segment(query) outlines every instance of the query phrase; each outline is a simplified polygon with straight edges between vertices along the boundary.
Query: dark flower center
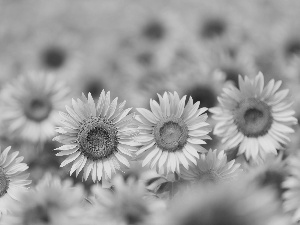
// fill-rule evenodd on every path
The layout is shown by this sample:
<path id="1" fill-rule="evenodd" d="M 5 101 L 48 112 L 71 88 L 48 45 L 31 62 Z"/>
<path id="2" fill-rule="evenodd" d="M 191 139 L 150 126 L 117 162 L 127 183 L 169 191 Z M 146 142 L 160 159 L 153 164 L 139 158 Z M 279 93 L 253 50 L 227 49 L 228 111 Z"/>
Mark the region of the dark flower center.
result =
<path id="1" fill-rule="evenodd" d="M 276 190 L 276 192 L 280 198 L 282 198 L 281 197 L 285 190 L 282 186 L 283 181 L 285 180 L 286 174 L 283 168 L 279 169 L 268 169 L 264 172 L 266 173 L 261 174 L 258 181 L 261 186 L 270 186 Z"/>
<path id="2" fill-rule="evenodd" d="M 226 53 L 227 51 L 228 56 L 233 59 L 236 58 L 237 54 L 237 49 L 235 47 L 231 46 L 229 48 L 228 46 Z"/>
<path id="3" fill-rule="evenodd" d="M 211 18 L 204 23 L 202 28 L 200 32 L 202 37 L 206 39 L 213 39 L 213 38 L 222 36 L 225 33 L 226 29 L 226 25 L 224 21 L 219 18 Z"/>
<path id="4" fill-rule="evenodd" d="M 286 51 L 286 54 L 287 56 L 298 55 L 300 54 L 300 40 L 291 40 L 291 41 L 287 43 L 285 51 Z"/>
<path id="5" fill-rule="evenodd" d="M 45 209 L 45 207 L 39 205 L 26 211 L 24 218 L 23 224 L 25 225 L 42 224 L 51 224 L 51 219 L 49 215 L 48 214 L 47 209 Z"/>
<path id="6" fill-rule="evenodd" d="M 201 107 L 206 107 L 208 108 L 213 107 L 216 105 L 217 101 L 217 97 L 212 87 L 208 86 L 197 85 L 186 91 L 187 96 L 188 96 L 187 100 L 188 100 L 190 95 L 193 98 L 194 102 L 200 101 Z"/>
<path id="7" fill-rule="evenodd" d="M 158 41 L 164 38 L 166 32 L 164 27 L 162 23 L 161 22 L 157 20 L 153 20 L 147 24 L 146 25 L 143 29 L 142 31 L 142 35 L 147 39 L 151 41 Z"/>
<path id="8" fill-rule="evenodd" d="M 81 152 L 89 159 L 94 161 L 109 157 L 111 155 L 117 150 L 118 143 L 117 130 L 111 121 L 98 117 L 91 117 L 83 122 L 79 129 L 78 136 L 77 140 L 79 144 Z"/>
<path id="9" fill-rule="evenodd" d="M 151 65 L 152 61 L 153 63 L 153 54 L 150 52 L 143 52 L 139 53 L 136 57 L 137 62 L 142 65 L 144 66 L 148 66 Z"/>
<path id="10" fill-rule="evenodd" d="M 154 130 L 154 136 L 158 147 L 165 151 L 168 151 L 173 152 L 179 150 L 181 150 L 185 145 L 187 141 L 188 135 L 188 129 L 186 125 L 182 119 L 173 117 L 163 119 L 157 123 L 157 124 Z"/>
<path id="11" fill-rule="evenodd" d="M 45 66 L 46 67 L 50 69 L 58 69 L 61 67 L 62 67 L 66 60 L 66 52 L 61 48 L 57 46 L 52 46 L 48 48 L 44 50 L 44 51 L 42 54 L 42 62 Z"/>
<path id="12" fill-rule="evenodd" d="M 226 67 L 221 70 L 225 73 L 226 77 L 227 82 L 228 81 L 232 81 L 237 88 L 238 86 L 238 78 L 240 74 L 244 74 L 238 69 L 233 67 Z"/>
<path id="13" fill-rule="evenodd" d="M 48 117 L 52 109 L 52 105 L 48 98 L 44 97 L 46 98 L 34 98 L 27 102 L 25 102 L 24 111 L 24 112 L 28 119 L 38 122 L 42 121 Z"/>
<path id="14" fill-rule="evenodd" d="M 264 102 L 254 98 L 249 98 L 239 103 L 239 104 L 234 113 L 235 115 L 235 121 L 238 127 L 238 128 L 245 136 L 250 137 L 255 137 L 262 136 L 266 134 L 270 128 L 272 123 L 272 118 L 270 110 L 270 107 L 265 103 Z"/>
<path id="15" fill-rule="evenodd" d="M 101 92 L 104 88 L 103 89 L 103 85 L 99 80 L 95 79 L 90 79 L 92 80 L 89 80 L 86 84 L 84 88 L 84 92 L 87 93 L 89 93 L 89 91 L 94 98 L 98 98 L 99 97 Z"/>
<path id="16" fill-rule="evenodd" d="M 4 172 L 3 168 L 1 166 L 0 168 L 0 198 L 6 194 L 9 187 L 9 180 Z"/>

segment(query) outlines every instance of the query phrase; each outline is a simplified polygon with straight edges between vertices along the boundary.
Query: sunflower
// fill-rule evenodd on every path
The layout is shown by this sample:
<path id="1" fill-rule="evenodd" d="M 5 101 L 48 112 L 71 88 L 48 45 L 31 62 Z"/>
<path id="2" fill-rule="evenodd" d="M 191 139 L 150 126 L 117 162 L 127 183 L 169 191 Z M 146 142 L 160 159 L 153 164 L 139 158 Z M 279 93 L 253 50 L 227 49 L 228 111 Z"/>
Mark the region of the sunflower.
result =
<path id="1" fill-rule="evenodd" d="M 184 167 L 180 175 L 183 179 L 193 181 L 198 181 L 206 183 L 207 182 L 213 182 L 228 181 L 232 180 L 237 177 L 242 170 L 238 168 L 242 165 L 236 164 L 234 160 L 227 162 L 227 157 L 223 150 L 218 153 L 217 154 L 217 150 L 212 150 L 210 149 L 207 154 L 201 154 L 200 159 L 197 160 L 197 167 L 192 167 L 187 170 Z"/>
<path id="2" fill-rule="evenodd" d="M 55 130 L 60 134 L 53 139 L 65 145 L 55 149 L 60 151 L 56 156 L 69 156 L 62 162 L 61 167 L 73 162 L 70 172 L 71 175 L 76 169 L 76 176 L 84 169 L 83 177 L 86 181 L 91 172 L 94 183 L 96 180 L 100 181 L 107 178 L 111 179 L 112 175 L 118 170 L 122 170 L 121 166 L 130 167 L 129 161 L 135 149 L 132 137 L 136 134 L 135 127 L 134 113 L 128 114 L 132 108 L 124 109 L 125 101 L 118 105 L 118 97 L 111 102 L 110 97 L 110 93 L 103 90 L 96 105 L 91 94 L 88 94 L 88 98 L 83 94 L 81 99 L 72 100 L 72 104 L 73 108 L 66 106 L 67 113 L 60 112 L 62 127 L 59 127 Z"/>
<path id="3" fill-rule="evenodd" d="M 200 145 L 207 143 L 202 139 L 211 139 L 208 135 L 210 131 L 209 124 L 205 122 L 207 118 L 207 114 L 203 114 L 208 108 L 199 108 L 200 102 L 193 103 L 192 97 L 190 97 L 188 102 L 185 105 L 186 96 L 180 99 L 176 91 L 174 94 L 165 92 L 162 96 L 158 94 L 160 105 L 154 100 L 150 99 L 150 106 L 152 111 L 142 108 L 138 108 L 137 110 L 141 115 L 137 119 L 140 123 L 140 135 L 136 137 L 136 141 L 140 143 L 142 146 L 137 152 L 138 158 L 143 159 L 142 166 L 149 164 L 151 168 L 156 167 L 159 173 L 180 172 L 180 163 L 187 169 L 188 169 L 191 162 L 197 165 L 196 158 L 199 158 L 198 152 L 204 153 L 208 151 Z"/>
<path id="4" fill-rule="evenodd" d="M 291 108 L 292 103 L 287 100 L 288 90 L 278 90 L 283 82 L 271 80 L 264 89 L 264 75 L 260 73 L 251 80 L 245 75 L 244 81 L 240 75 L 239 80 L 239 89 L 232 86 L 223 89 L 223 92 L 219 98 L 220 107 L 214 107 L 209 110 L 214 114 L 213 118 L 218 121 L 214 129 L 214 134 L 221 137 L 226 149 L 230 149 L 239 146 L 238 154 L 245 154 L 246 158 L 255 160 L 259 158 L 265 158 L 265 155 L 269 153 L 277 154 L 277 150 L 281 148 L 281 144 L 286 144 L 290 141 L 289 134 L 295 132 L 290 126 L 297 123 L 297 119 L 293 116 L 295 112 Z"/>
<path id="5" fill-rule="evenodd" d="M 31 181 L 26 179 L 29 177 L 29 173 L 22 173 L 29 168 L 26 163 L 22 163 L 24 157 L 17 157 L 19 153 L 18 151 L 9 154 L 11 147 L 7 147 L 2 152 L 0 148 L 0 217 L 2 213 L 6 213 L 7 209 L 7 202 L 12 201 L 19 201 L 19 194 L 27 189 L 25 187 L 31 183 Z"/>
<path id="6" fill-rule="evenodd" d="M 293 221 L 296 222 L 300 221 L 300 209 L 299 205 L 300 199 L 300 179 L 299 175 L 300 169 L 300 154 L 298 153 L 294 155 L 288 159 L 288 167 L 290 175 L 285 180 L 282 184 L 282 188 L 285 188 L 286 190 L 283 194 L 284 203 L 283 204 L 284 210 L 287 212 L 291 212 L 293 216 Z"/>
<path id="7" fill-rule="evenodd" d="M 40 181 L 35 188 L 31 189 L 27 192 L 20 195 L 20 202 L 11 205 L 12 210 L 10 214 L 3 216 L 3 223 L 8 225 L 31 224 L 41 224 L 58 225 L 56 224 L 65 225 L 70 224 L 83 225 L 82 219 L 82 204 L 84 200 L 85 194 L 83 186 L 77 185 L 73 186 L 71 180 L 62 180 L 58 177 L 47 174 Z"/>
<path id="8" fill-rule="evenodd" d="M 113 180 L 114 192 L 108 189 L 104 189 L 97 185 L 92 186 L 92 196 L 90 199 L 92 206 L 89 211 L 89 218 L 92 220 L 91 225 L 102 223 L 100 224 L 123 225 L 131 225 L 154 224 L 153 222 L 156 218 L 157 213 L 165 209 L 165 205 L 163 201 L 147 195 L 147 191 L 143 183 L 137 181 L 133 178 L 130 178 L 125 181 L 119 174 Z"/>
<path id="9" fill-rule="evenodd" d="M 58 122 L 57 116 L 58 110 L 62 109 L 67 96 L 69 92 L 69 88 L 64 85 L 64 83 L 57 81 L 55 77 L 50 74 L 36 73 L 32 72 L 23 75 L 4 87 L 1 93 L 1 101 L 2 113 L 1 118 L 4 125 L 7 129 L 7 132 L 14 138 L 18 138 L 35 143 L 40 143 L 52 139 L 55 133 L 54 131 L 55 127 Z"/>

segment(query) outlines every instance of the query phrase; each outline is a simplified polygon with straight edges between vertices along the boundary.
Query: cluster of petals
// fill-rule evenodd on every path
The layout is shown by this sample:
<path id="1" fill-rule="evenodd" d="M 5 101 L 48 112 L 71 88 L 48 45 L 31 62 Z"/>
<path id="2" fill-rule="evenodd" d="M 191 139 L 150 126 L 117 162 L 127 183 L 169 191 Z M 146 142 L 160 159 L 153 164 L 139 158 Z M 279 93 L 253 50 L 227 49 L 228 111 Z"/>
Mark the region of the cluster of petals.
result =
<path id="1" fill-rule="evenodd" d="M 52 74 L 45 73 L 29 72 L 29 73 L 21 75 L 10 83 L 6 83 L 0 93 L 2 113 L 1 118 L 3 124 L 6 128 L 6 135 L 9 135 L 9 138 L 14 138 L 35 143 L 43 143 L 46 141 L 51 140 L 55 134 L 55 128 L 58 124 L 59 120 L 57 115 L 58 111 L 63 109 L 70 91 L 69 87 L 63 82 L 59 80 Z"/>
<path id="2" fill-rule="evenodd" d="M 229 162 L 227 161 L 227 157 L 224 151 L 219 151 L 210 149 L 207 154 L 201 154 L 199 159 L 197 161 L 197 166 L 193 166 L 188 169 L 183 168 L 180 175 L 183 179 L 188 180 L 192 182 L 212 182 L 214 183 L 226 181 L 230 181 L 234 180 L 239 176 L 242 171 L 240 168 L 241 164 L 235 163 L 234 159 Z"/>
<path id="3" fill-rule="evenodd" d="M 82 185 L 76 185 L 74 186 L 71 180 L 61 180 L 61 178 L 47 173 L 37 184 L 35 188 L 30 189 L 29 191 L 25 192 L 20 195 L 20 201 L 11 204 L 11 212 L 3 217 L 3 224 L 11 225 L 32 224 L 66 225 L 71 223 L 78 225 L 84 225 L 82 217 L 83 213 L 83 205 L 85 194 L 84 189 Z"/>

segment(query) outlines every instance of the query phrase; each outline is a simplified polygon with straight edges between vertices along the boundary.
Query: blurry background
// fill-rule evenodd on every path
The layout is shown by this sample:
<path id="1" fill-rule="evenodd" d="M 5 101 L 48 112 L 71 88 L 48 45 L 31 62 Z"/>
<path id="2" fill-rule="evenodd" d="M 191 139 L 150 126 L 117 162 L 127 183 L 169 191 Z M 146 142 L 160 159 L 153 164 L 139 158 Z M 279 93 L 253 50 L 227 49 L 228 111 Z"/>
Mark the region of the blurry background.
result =
<path id="1" fill-rule="evenodd" d="M 214 107 L 217 103 L 217 96 L 225 85 L 237 85 L 238 74 L 253 76 L 259 71 L 263 72 L 267 81 L 273 78 L 284 80 L 285 87 L 289 88 L 295 102 L 294 106 L 299 120 L 300 110 L 299 86 L 300 82 L 300 1 L 296 0 L 285 1 L 280 0 L 109 0 L 0 0 L 0 89 L 8 81 L 29 71 L 42 71 L 54 73 L 58 79 L 66 82 L 71 88 L 73 98 L 90 91 L 96 99 L 102 90 L 111 91 L 112 97 L 119 97 L 119 100 L 127 100 L 127 107 L 149 107 L 149 98 L 157 99 L 156 93 L 167 91 L 176 91 L 181 95 L 191 95 L 195 101 L 201 101 L 201 107 Z M 32 179 L 39 179 L 45 170 L 51 170 L 68 175 L 59 166 L 61 159 L 53 154 L 56 143 L 50 142 L 43 146 L 26 146 L 22 143 L 9 143 L 2 137 L 2 147 L 13 144 L 25 152 L 25 159 L 29 164 Z M 210 142 L 211 146 L 217 145 Z"/>

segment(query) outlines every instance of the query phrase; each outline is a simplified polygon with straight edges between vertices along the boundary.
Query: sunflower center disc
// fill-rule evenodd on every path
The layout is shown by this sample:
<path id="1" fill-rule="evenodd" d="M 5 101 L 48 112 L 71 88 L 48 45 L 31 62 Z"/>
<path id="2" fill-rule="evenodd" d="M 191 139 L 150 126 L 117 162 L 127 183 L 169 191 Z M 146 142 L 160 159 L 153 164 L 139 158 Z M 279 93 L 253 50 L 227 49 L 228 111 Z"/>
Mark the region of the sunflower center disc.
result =
<path id="1" fill-rule="evenodd" d="M 29 101 L 25 103 L 24 112 L 28 119 L 38 122 L 42 121 L 48 117 L 52 109 L 52 105 L 50 101 L 46 98 L 34 98 Z"/>
<path id="2" fill-rule="evenodd" d="M 82 123 L 79 130 L 77 140 L 80 146 L 80 149 L 84 155 L 88 158 L 92 160 L 100 160 L 109 156 L 117 149 L 118 141 L 117 134 L 117 130 L 113 124 L 109 121 L 103 118 L 97 117 L 91 117 Z"/>
<path id="3" fill-rule="evenodd" d="M 162 120 L 158 123 L 154 130 L 154 134 L 156 142 L 159 148 L 163 150 L 174 152 L 183 148 L 187 141 L 188 135 L 188 129 L 186 125 L 181 118 L 174 118 L 170 117 Z"/>
<path id="4" fill-rule="evenodd" d="M 9 185 L 9 180 L 7 178 L 5 173 L 4 172 L 3 168 L 0 167 L 0 198 L 7 193 L 7 192 Z"/>
<path id="5" fill-rule="evenodd" d="M 236 109 L 235 114 L 235 121 L 238 127 L 238 128 L 245 136 L 250 137 L 255 137 L 262 136 L 266 134 L 270 128 L 272 123 L 272 118 L 270 110 L 270 107 L 265 103 L 257 99 L 253 98 L 249 98 L 241 102 Z"/>

